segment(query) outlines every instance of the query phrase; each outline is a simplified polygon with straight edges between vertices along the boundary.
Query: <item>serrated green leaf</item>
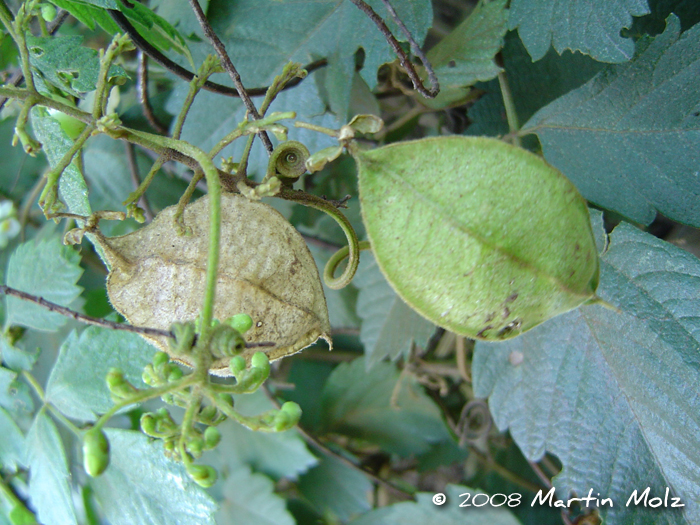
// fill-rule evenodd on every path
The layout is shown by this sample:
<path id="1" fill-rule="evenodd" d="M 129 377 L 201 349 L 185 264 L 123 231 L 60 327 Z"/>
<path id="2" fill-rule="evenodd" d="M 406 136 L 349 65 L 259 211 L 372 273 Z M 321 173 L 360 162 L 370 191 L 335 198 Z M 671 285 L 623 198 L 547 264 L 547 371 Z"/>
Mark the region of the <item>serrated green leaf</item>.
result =
<path id="1" fill-rule="evenodd" d="M 165 457 L 161 441 L 153 441 L 140 432 L 109 428 L 106 432 L 110 445 L 110 465 L 102 475 L 92 480 L 95 496 L 107 520 L 113 525 L 131 525 L 145 523 L 152 525 L 214 525 L 213 515 L 216 509 L 216 504 L 203 489 L 190 478 L 183 465 Z"/>
<path id="2" fill-rule="evenodd" d="M 613 210 L 635 221 L 647 224 L 653 220 L 657 210 L 670 218 L 696 226 L 700 225 L 697 202 L 700 198 L 700 180 L 697 176 L 697 166 L 700 161 L 700 85 L 696 81 L 700 73 L 700 26 L 696 26 L 679 36 L 679 20 L 673 15 L 668 18 L 666 31 L 654 39 L 644 52 L 628 64 L 609 67 L 583 86 L 548 105 L 532 117 L 523 129 L 538 134 L 546 159 L 569 177 L 586 198 L 605 208 Z"/>
<path id="3" fill-rule="evenodd" d="M 234 2 L 219 2 L 211 4 L 207 13 L 214 29 L 224 42 L 243 79 L 254 85 L 266 85 L 289 60 L 305 63 L 322 56 L 329 60 L 324 83 L 331 109 L 341 121 L 345 122 L 355 67 L 354 55 L 359 47 L 365 50 L 364 68 L 360 73 L 371 89 L 377 84 L 376 72 L 381 64 L 393 61 L 396 57 L 384 38 L 367 16 L 351 3 L 343 0 L 323 0 L 310 4 L 304 0 L 281 2 L 274 0 L 245 0 Z M 422 42 L 432 21 L 431 3 L 426 0 L 393 0 L 392 5 L 418 43 Z M 398 39 L 404 41 L 405 37 L 389 17 L 383 4 L 377 0 L 371 0 L 370 5 L 383 17 Z"/>
<path id="4" fill-rule="evenodd" d="M 4 367 L 0 367 L 0 405 L 12 415 L 15 420 L 18 420 L 32 414 L 34 409 L 34 403 L 26 383 L 17 381 L 17 373 Z"/>
<path id="5" fill-rule="evenodd" d="M 332 515 L 339 521 L 344 523 L 361 513 L 366 512 L 371 508 L 369 496 L 372 490 L 372 484 L 365 475 L 346 465 L 336 458 L 326 456 L 321 459 L 319 464 L 300 478 L 298 485 L 300 491 L 319 512 L 319 514 L 326 516 Z"/>
<path id="6" fill-rule="evenodd" d="M 146 387 L 141 378 L 143 369 L 152 359 L 155 349 L 141 337 L 136 334 L 93 327 L 88 327 L 79 336 L 73 331 L 61 347 L 58 358 L 50 374 L 46 388 L 46 399 L 68 417 L 84 421 L 94 421 L 97 415 L 102 414 L 114 406 L 105 381 L 109 369 L 114 367 L 120 369 L 131 383 L 138 388 Z"/>
<path id="7" fill-rule="evenodd" d="M 223 489 L 224 499 L 220 505 L 220 509 L 216 516 L 216 525 L 294 525 L 294 520 L 286 508 L 284 500 L 274 492 L 274 487 L 272 481 L 263 475 L 251 473 L 249 468 L 243 467 L 231 473 L 226 481 Z"/>
<path id="8" fill-rule="evenodd" d="M 268 433 L 254 432 L 230 420 L 219 426 L 222 436 L 221 444 L 208 455 L 213 459 L 204 458 L 211 464 L 228 465 L 230 470 L 234 471 L 244 467 L 250 467 L 275 478 L 295 479 L 301 474 L 317 463 L 316 458 L 309 451 L 297 431 L 293 429 L 279 433 Z M 253 416 L 274 408 L 274 406 L 261 391 L 252 394 L 236 396 L 235 402 L 236 410 L 245 415 Z"/>
<path id="9" fill-rule="evenodd" d="M 360 337 L 365 349 L 366 364 L 368 369 L 388 356 L 392 360 L 408 355 L 414 342 L 424 347 L 436 327 L 411 309 L 393 290 L 382 274 L 373 256 L 369 252 L 362 255 L 360 266 L 353 282 L 359 289 L 357 301 L 357 315 L 362 318 Z"/>
<path id="10" fill-rule="evenodd" d="M 42 148 L 48 158 L 50 166 L 54 167 L 58 164 L 65 153 L 73 146 L 73 142 L 65 133 L 58 122 L 52 117 L 48 115 L 44 109 L 34 107 L 31 112 L 31 118 L 32 128 L 38 139 L 42 144 Z M 88 189 L 82 174 L 73 161 L 64 171 L 59 181 L 59 196 L 66 205 L 69 212 L 84 216 L 88 216 L 92 213 L 88 199 Z"/>
<path id="11" fill-rule="evenodd" d="M 373 150 L 357 152 L 363 218 L 377 263 L 389 282 L 406 303 L 431 321 L 454 332 L 474 338 L 495 340 L 513 337 L 592 298 L 598 283 L 598 262 L 586 204 L 574 187 L 562 174 L 531 153 L 494 139 L 453 136 L 432 138 L 393 144 Z"/>
<path id="12" fill-rule="evenodd" d="M 506 33 L 502 52 L 508 83 L 512 96 L 519 122 L 526 122 L 535 112 L 571 90 L 579 87 L 598 73 L 605 65 L 592 59 L 586 55 L 565 51 L 560 55 L 551 48 L 541 60 L 533 63 L 516 32 L 511 31 Z M 485 135 L 494 136 L 503 135 L 509 132 L 503 98 L 498 79 L 476 87 L 487 92 L 475 104 L 468 109 L 468 116 L 472 124 L 466 132 L 470 135 Z"/>
<path id="13" fill-rule="evenodd" d="M 322 394 L 321 407 L 321 432 L 342 434 L 376 443 L 386 450 L 404 456 L 421 453 L 429 449 L 432 444 L 451 439 L 442 419 L 440 410 L 424 393 L 415 378 L 406 374 L 401 377 L 393 365 L 386 363 L 378 363 L 370 370 L 366 372 L 364 360 L 358 359 L 350 363 L 339 365 L 328 378 Z"/>
<path id="14" fill-rule="evenodd" d="M 632 26 L 632 16 L 641 16 L 650 12 L 646 0 L 614 0 L 603 2 L 581 2 L 574 0 L 512 0 L 509 23 L 510 29 L 518 28 L 519 34 L 533 59 L 538 60 L 544 56 L 551 44 L 560 54 L 566 49 L 590 55 L 595 59 L 604 62 L 616 63 L 630 60 L 634 51 L 634 44 L 632 40 L 621 37 L 620 30 Z"/>
<path id="15" fill-rule="evenodd" d="M 4 470 L 15 471 L 19 465 L 23 464 L 24 436 L 19 428 L 7 411 L 0 407 L 0 434 L 3 438 L 0 441 L 0 464 Z"/>
<path id="16" fill-rule="evenodd" d="M 685 505 L 684 509 L 658 510 L 666 523 L 696 523 L 700 517 L 700 460 L 698 454 L 700 447 L 700 400 L 694 392 L 700 378 L 700 261 L 692 255 L 623 223 L 613 231 L 608 252 L 601 259 L 600 296 L 621 310 L 618 314 L 599 306 L 586 306 L 547 323 L 520 338 L 496 346 L 478 343 L 472 366 L 476 395 L 487 397 L 498 428 L 508 428 L 528 459 L 538 460 L 546 450 L 557 455 L 563 464 L 563 471 L 555 480 L 560 494 L 587 494 L 589 489 L 613 499 L 615 506 L 602 511 L 607 523 L 613 525 L 625 523 L 658 524 L 659 515 L 642 506 L 624 506 L 633 490 L 650 487 L 653 495 L 663 497 L 667 486 Z M 515 367 L 509 359 L 514 351 L 524 361 Z"/>
<path id="17" fill-rule="evenodd" d="M 468 492 L 473 496 L 484 492 L 461 485 L 448 485 L 445 491 L 446 501 L 441 505 L 436 505 L 433 500 L 434 493 L 417 493 L 417 502 L 404 502 L 395 504 L 375 510 L 351 522 L 351 525 L 421 525 L 430 524 L 449 525 L 519 525 L 519 521 L 514 517 L 506 505 L 500 508 L 495 508 L 488 505 L 481 507 L 460 507 L 460 503 L 464 502 L 467 496 L 460 496 Z M 480 497 L 477 503 L 481 503 L 484 497 Z M 503 500 L 499 496 L 498 503 Z"/>
<path id="18" fill-rule="evenodd" d="M 76 96 L 80 96 L 88 92 L 95 90 L 100 67 L 100 63 L 97 51 L 81 45 L 83 38 L 79 36 L 62 36 L 40 37 L 27 36 L 27 43 L 31 65 L 41 73 L 46 81 L 64 91 Z M 116 77 L 129 78 L 121 66 L 115 65 L 110 67 L 108 79 Z"/>
<path id="19" fill-rule="evenodd" d="M 79 264 L 80 257 L 74 249 L 63 245 L 58 235 L 45 240 L 32 240 L 19 245 L 10 258 L 7 270 L 6 280 L 7 286 L 32 294 L 40 296 L 47 300 L 68 307 L 80 294 L 83 289 L 75 284 L 82 274 L 82 269 Z M 7 304 L 6 326 L 19 325 L 43 331 L 53 331 L 64 325 L 67 318 L 32 303 L 8 296 L 6 300 Z"/>
<path id="20" fill-rule="evenodd" d="M 506 0 L 481 0 L 465 20 L 428 52 L 427 57 L 434 69 L 440 83 L 441 90 L 436 99 L 424 101 L 432 108 L 444 107 L 464 98 L 468 92 L 468 87 L 479 81 L 486 81 L 495 77 L 502 70 L 494 63 L 494 58 L 503 45 L 503 38 L 507 30 L 508 12 Z"/>
<path id="21" fill-rule="evenodd" d="M 39 522 L 46 525 L 65 525 L 78 524 L 73 504 L 69 470 L 63 445 L 55 425 L 48 415 L 42 409 L 36 417 L 34 422 L 26 437 L 25 446 L 25 463 L 29 468 L 30 475 L 29 484 L 29 493 L 31 501 L 31 506 L 36 512 Z"/>

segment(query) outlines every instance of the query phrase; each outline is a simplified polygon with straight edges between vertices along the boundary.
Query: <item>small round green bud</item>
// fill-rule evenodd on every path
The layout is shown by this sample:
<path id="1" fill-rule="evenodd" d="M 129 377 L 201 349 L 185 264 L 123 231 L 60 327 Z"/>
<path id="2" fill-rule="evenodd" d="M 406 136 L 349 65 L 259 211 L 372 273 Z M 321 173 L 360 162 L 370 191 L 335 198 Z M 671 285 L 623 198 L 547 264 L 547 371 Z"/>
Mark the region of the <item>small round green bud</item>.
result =
<path id="1" fill-rule="evenodd" d="M 170 361 L 169 355 L 165 352 L 159 351 L 154 356 L 152 360 L 153 366 L 156 367 L 160 367 L 164 365 Z"/>
<path id="2" fill-rule="evenodd" d="M 109 390 L 114 397 L 120 399 L 126 398 L 135 393 L 137 389 L 127 381 L 122 371 L 115 368 L 111 368 L 106 377 L 106 382 Z"/>
<path id="3" fill-rule="evenodd" d="M 156 419 L 152 413 L 143 413 L 140 419 L 140 427 L 142 432 L 152 437 L 157 437 L 156 424 Z"/>
<path id="4" fill-rule="evenodd" d="M 92 477 L 96 477 L 100 475 L 105 471 L 109 464 L 109 442 L 104 432 L 100 429 L 91 429 L 86 432 L 83 438 L 83 445 L 84 467 L 87 473 Z"/>
<path id="5" fill-rule="evenodd" d="M 259 368 L 265 370 L 269 373 L 270 365 L 269 359 L 267 355 L 263 352 L 256 352 L 251 359 L 251 363 L 252 367 Z"/>
<path id="6" fill-rule="evenodd" d="M 205 421 L 212 421 L 216 417 L 217 411 L 216 407 L 212 405 L 207 406 L 202 408 L 199 414 L 199 419 Z"/>
<path id="7" fill-rule="evenodd" d="M 226 323 L 231 327 L 238 331 L 240 334 L 244 334 L 252 327 L 253 323 L 252 318 L 248 314 L 242 313 L 233 316 L 226 320 Z"/>
<path id="8" fill-rule="evenodd" d="M 234 406 L 234 399 L 232 395 L 227 393 L 220 393 L 222 394 L 218 394 L 218 398 L 226 404 L 232 407 Z"/>
<path id="9" fill-rule="evenodd" d="M 55 19 L 57 12 L 56 7 L 51 4 L 43 4 L 40 9 L 41 15 L 43 19 L 47 22 L 51 22 Z"/>
<path id="10" fill-rule="evenodd" d="M 204 433 L 204 446 L 205 450 L 213 449 L 218 445 L 221 439 L 221 435 L 219 430 L 215 427 L 207 427 Z"/>
<path id="11" fill-rule="evenodd" d="M 200 457 L 204 449 L 205 443 L 202 437 L 197 435 L 189 438 L 185 444 L 185 445 L 189 453 L 196 458 Z"/>
<path id="12" fill-rule="evenodd" d="M 173 405 L 175 401 L 174 397 L 172 393 L 168 393 L 161 396 L 162 401 L 166 403 L 167 404 Z"/>
<path id="13" fill-rule="evenodd" d="M 142 375 L 142 379 L 144 383 L 150 386 L 158 386 L 161 382 L 156 375 L 152 364 L 148 363 L 144 368 Z"/>
<path id="14" fill-rule="evenodd" d="M 231 359 L 230 364 L 230 369 L 234 376 L 240 375 L 246 368 L 246 363 L 245 359 L 241 356 L 236 356 Z"/>
<path id="15" fill-rule="evenodd" d="M 172 452 L 176 450 L 176 446 L 177 444 L 175 439 L 171 438 L 172 439 L 166 439 L 163 441 L 163 445 L 166 452 Z"/>
<path id="16" fill-rule="evenodd" d="M 172 365 L 169 372 L 168 371 L 167 380 L 169 382 L 173 382 L 177 381 L 183 377 L 183 371 L 176 365 Z"/>
<path id="17" fill-rule="evenodd" d="M 187 472 L 196 483 L 205 488 L 211 487 L 217 480 L 218 475 L 215 469 L 208 465 L 193 465 L 187 465 Z"/>
<path id="18" fill-rule="evenodd" d="M 275 431 L 284 431 L 291 428 L 297 424 L 301 416 L 301 408 L 297 403 L 289 401 L 284 403 L 275 417 L 274 424 Z"/>

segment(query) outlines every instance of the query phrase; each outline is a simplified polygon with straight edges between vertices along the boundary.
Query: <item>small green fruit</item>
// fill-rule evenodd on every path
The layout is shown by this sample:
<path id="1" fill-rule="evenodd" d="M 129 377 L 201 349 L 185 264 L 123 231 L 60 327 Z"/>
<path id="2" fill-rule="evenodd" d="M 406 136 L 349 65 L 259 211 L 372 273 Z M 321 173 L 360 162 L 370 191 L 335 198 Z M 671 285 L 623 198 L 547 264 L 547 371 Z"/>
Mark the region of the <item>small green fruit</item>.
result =
<path id="1" fill-rule="evenodd" d="M 217 481 L 218 475 L 215 469 L 208 465 L 200 465 L 192 464 L 187 467 L 188 473 L 196 483 L 205 488 L 209 488 Z"/>
<path id="2" fill-rule="evenodd" d="M 84 467 L 87 473 L 92 477 L 96 477 L 100 475 L 105 471 L 109 464 L 109 442 L 104 432 L 100 429 L 91 429 L 86 432 L 83 439 L 83 445 Z"/>
<path id="3" fill-rule="evenodd" d="M 252 327 L 253 323 L 252 318 L 248 315 L 244 313 L 240 313 L 233 316 L 226 320 L 226 323 L 231 327 L 238 331 L 240 334 L 244 334 Z"/>
<path id="4" fill-rule="evenodd" d="M 204 433 L 204 448 L 208 450 L 216 447 L 219 443 L 221 439 L 221 434 L 217 428 L 209 426 L 211 427 L 207 427 Z"/>

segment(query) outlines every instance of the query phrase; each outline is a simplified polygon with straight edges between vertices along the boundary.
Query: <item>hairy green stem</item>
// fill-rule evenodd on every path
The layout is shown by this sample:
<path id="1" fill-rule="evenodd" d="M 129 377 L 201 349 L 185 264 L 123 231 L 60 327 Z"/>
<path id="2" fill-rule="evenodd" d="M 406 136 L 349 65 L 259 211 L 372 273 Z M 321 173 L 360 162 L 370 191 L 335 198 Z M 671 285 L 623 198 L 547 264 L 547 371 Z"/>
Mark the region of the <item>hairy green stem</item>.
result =
<path id="1" fill-rule="evenodd" d="M 505 72 L 502 71 L 498 73 L 498 78 L 506 113 L 509 130 L 514 145 L 519 146 L 521 145 L 520 137 L 517 134 L 520 128 L 517 112 L 507 79 Z"/>
<path id="2" fill-rule="evenodd" d="M 4 0 L 0 0 L 0 21 L 5 27 L 12 39 L 17 43 L 17 36 L 14 29 L 13 22 L 13 15 L 9 8 L 6 4 Z"/>
<path id="3" fill-rule="evenodd" d="M 75 156 L 82 148 L 87 140 L 91 135 L 95 127 L 92 123 L 84 128 L 71 147 L 63 156 L 59 162 L 46 175 L 46 183 L 40 196 L 39 203 L 43 210 L 45 215 L 47 215 L 54 212 L 55 205 L 58 198 L 57 189 L 57 185 L 61 175 L 70 164 Z"/>
<path id="4" fill-rule="evenodd" d="M 196 379 L 192 374 L 182 378 L 182 379 L 162 386 L 141 390 L 136 394 L 120 402 L 115 404 L 96 421 L 92 428 L 101 429 L 106 423 L 110 419 L 120 410 L 128 406 L 139 403 L 170 393 L 180 390 L 194 383 Z"/>
<path id="5" fill-rule="evenodd" d="M 192 459 L 186 450 L 186 446 L 187 438 L 190 436 L 192 428 L 194 424 L 195 413 L 201 405 L 202 398 L 202 394 L 193 394 L 188 398 L 188 402 L 181 426 L 181 431 L 178 443 L 178 448 L 180 452 L 182 460 L 185 466 L 192 464 Z"/>
<path id="6" fill-rule="evenodd" d="M 100 51 L 100 68 L 97 81 L 92 115 L 96 120 L 102 117 L 104 109 L 108 98 L 108 94 L 111 89 L 109 83 L 109 71 L 113 62 L 121 52 L 129 50 L 133 48 L 128 35 L 123 35 L 119 34 L 115 36 L 105 52 Z"/>

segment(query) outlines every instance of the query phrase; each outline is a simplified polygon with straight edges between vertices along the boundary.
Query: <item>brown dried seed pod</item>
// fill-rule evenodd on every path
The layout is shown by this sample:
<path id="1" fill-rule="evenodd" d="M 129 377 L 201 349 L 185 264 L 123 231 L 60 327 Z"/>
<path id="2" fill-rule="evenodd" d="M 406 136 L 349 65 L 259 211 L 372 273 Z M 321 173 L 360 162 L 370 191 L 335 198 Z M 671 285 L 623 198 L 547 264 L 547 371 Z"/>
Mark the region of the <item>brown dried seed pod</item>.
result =
<path id="1" fill-rule="evenodd" d="M 222 320 L 239 313 L 247 313 L 253 320 L 253 327 L 244 335 L 248 342 L 274 342 L 274 347 L 248 348 L 242 354 L 248 361 L 255 351 L 263 350 L 272 361 L 298 352 L 322 338 L 330 343 L 330 326 L 324 293 L 315 263 L 302 237 L 284 217 L 268 205 L 233 194 L 223 194 L 221 204 L 221 245 L 214 317 Z M 180 235 L 174 219 L 175 206 L 163 209 L 150 225 L 125 236 L 108 238 L 95 234 L 110 267 L 107 288 L 111 303 L 131 324 L 168 330 L 174 322 L 190 321 L 197 318 L 203 305 L 209 236 L 208 200 L 207 195 L 186 207 L 183 221 L 191 231 L 192 235 Z M 218 359 L 210 369 L 216 375 L 230 375 L 227 359 Z M 169 352 L 168 337 L 143 337 L 163 351 Z M 188 356 L 173 356 L 189 366 Z"/>

